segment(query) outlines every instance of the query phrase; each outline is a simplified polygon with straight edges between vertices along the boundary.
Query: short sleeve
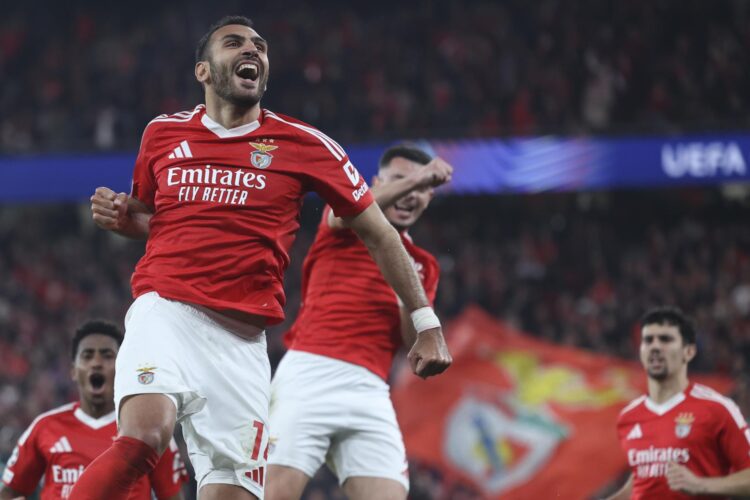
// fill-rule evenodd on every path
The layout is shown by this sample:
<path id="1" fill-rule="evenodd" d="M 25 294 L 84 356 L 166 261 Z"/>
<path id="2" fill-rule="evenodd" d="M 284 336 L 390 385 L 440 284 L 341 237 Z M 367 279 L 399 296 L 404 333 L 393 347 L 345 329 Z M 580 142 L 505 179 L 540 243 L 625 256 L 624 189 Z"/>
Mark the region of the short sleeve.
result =
<path id="1" fill-rule="evenodd" d="M 182 490 L 182 485 L 188 481 L 188 477 L 185 465 L 182 459 L 176 442 L 172 439 L 169 446 L 165 451 L 154 470 L 149 475 L 151 486 L 157 498 L 161 500 L 173 497 Z"/>
<path id="2" fill-rule="evenodd" d="M 35 421 L 24 433 L 20 438 L 16 447 L 15 447 L 3 473 L 3 482 L 12 489 L 27 496 L 32 494 L 37 487 L 44 473 L 46 466 L 46 459 L 40 452 L 36 443 L 38 434 L 38 428 Z"/>
<path id="3" fill-rule="evenodd" d="M 157 186 L 152 167 L 153 160 L 153 139 L 155 126 L 151 125 L 146 127 L 146 129 L 143 134 L 137 158 L 135 163 L 132 182 L 131 196 L 142 202 L 153 210 L 156 190 Z"/>
<path id="4" fill-rule="evenodd" d="M 352 163 L 343 149 L 334 141 L 315 129 L 310 129 L 301 132 L 302 141 L 300 143 L 300 152 L 303 174 L 312 185 L 312 189 L 318 193 L 330 206 L 337 217 L 344 217 L 357 215 L 366 209 L 374 200 L 370 192 L 369 187 L 360 173 Z"/>
<path id="5" fill-rule="evenodd" d="M 745 469 L 750 467 L 750 430 L 738 406 L 728 398 L 724 398 L 721 411 L 723 415 L 718 438 L 719 448 L 731 466 L 733 472 Z"/>

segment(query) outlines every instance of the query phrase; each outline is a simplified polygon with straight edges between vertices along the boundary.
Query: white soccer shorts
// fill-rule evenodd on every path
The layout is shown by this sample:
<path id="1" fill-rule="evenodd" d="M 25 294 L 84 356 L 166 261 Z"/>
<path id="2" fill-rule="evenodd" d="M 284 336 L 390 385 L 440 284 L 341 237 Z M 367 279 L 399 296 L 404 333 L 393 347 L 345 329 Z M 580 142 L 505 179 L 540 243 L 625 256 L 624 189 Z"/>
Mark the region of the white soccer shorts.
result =
<path id="1" fill-rule="evenodd" d="M 123 397 L 146 393 L 159 393 L 167 395 L 175 402 L 190 460 L 194 468 L 199 491 L 204 484 L 233 484 L 244 488 L 262 500 L 265 479 L 268 436 L 268 415 L 270 384 L 270 365 L 263 331 L 205 308 L 163 298 L 153 292 L 137 297 L 125 318 L 126 334 L 116 360 L 115 401 L 118 412 Z"/>
<path id="2" fill-rule="evenodd" d="M 270 416 L 271 440 L 268 463 L 292 467 L 312 477 L 325 460 L 342 485 L 349 477 L 360 476 L 393 479 L 409 490 L 408 469 L 404 444 L 390 397 L 388 385 L 379 377 L 363 367 L 339 360 L 306 352 L 290 350 L 281 361 L 273 378 Z"/>

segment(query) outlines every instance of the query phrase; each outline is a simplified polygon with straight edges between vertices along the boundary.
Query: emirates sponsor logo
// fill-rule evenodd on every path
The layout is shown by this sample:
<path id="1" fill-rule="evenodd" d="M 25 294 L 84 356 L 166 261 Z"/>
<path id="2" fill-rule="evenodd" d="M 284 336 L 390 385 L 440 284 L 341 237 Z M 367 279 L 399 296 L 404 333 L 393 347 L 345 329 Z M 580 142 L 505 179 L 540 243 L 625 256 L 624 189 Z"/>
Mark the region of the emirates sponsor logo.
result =
<path id="1" fill-rule="evenodd" d="M 662 448 L 651 446 L 649 448 L 643 449 L 632 449 L 628 450 L 628 461 L 630 466 L 634 468 L 636 478 L 647 478 L 662 477 L 666 475 L 667 466 L 671 462 L 686 464 L 690 459 L 690 453 L 688 448 L 674 448 L 672 447 Z"/>
<path id="2" fill-rule="evenodd" d="M 52 465 L 52 476 L 55 483 L 71 484 L 75 483 L 83 472 L 85 468 L 82 464 L 74 468 L 66 468 L 59 465 Z"/>
<path id="3" fill-rule="evenodd" d="M 236 205 L 244 205 L 248 198 L 248 190 L 252 189 L 263 190 L 267 185 L 267 175 L 236 168 L 220 168 L 207 165 L 201 168 L 170 167 L 167 171 L 167 187 L 178 186 L 178 200 L 183 202 L 198 201 Z"/>

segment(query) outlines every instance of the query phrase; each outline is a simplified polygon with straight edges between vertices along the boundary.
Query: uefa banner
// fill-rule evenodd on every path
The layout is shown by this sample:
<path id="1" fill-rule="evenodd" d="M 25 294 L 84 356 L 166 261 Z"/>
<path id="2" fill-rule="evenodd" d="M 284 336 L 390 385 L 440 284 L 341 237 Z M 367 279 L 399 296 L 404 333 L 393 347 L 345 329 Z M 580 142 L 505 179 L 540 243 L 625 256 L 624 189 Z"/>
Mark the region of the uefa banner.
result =
<path id="1" fill-rule="evenodd" d="M 415 143 L 430 153 L 444 158 L 455 167 L 452 182 L 440 189 L 446 192 L 460 194 L 495 193 L 527 193 L 649 187 L 670 187 L 750 182 L 750 133 L 724 134 L 606 138 L 587 137 L 575 138 L 552 137 L 437 140 L 420 140 Z M 0 202 L 87 200 L 97 186 L 107 186 L 117 191 L 129 191 L 135 151 L 125 154 L 49 155 L 14 157 L 0 155 Z M 376 174 L 379 156 L 389 144 L 345 145 L 351 161 L 368 181 Z M 251 169 L 252 148 L 248 145 L 248 155 L 225 167 Z M 199 169 L 206 164 L 196 157 L 185 161 L 188 167 Z"/>
<path id="2" fill-rule="evenodd" d="M 557 498 L 569 500 L 590 498 L 626 470 L 627 465 L 618 443 L 615 427 L 617 416 L 626 403 L 646 391 L 645 375 L 639 364 L 539 340 L 513 329 L 476 308 L 470 308 L 447 326 L 448 343 L 455 362 L 444 375 L 421 381 L 404 368 L 393 383 L 392 396 L 410 460 L 439 471 L 448 490 L 452 485 L 468 485 L 486 498 L 518 499 Z M 690 378 L 726 394 L 731 388 L 731 379 L 718 376 L 703 376 Z"/>

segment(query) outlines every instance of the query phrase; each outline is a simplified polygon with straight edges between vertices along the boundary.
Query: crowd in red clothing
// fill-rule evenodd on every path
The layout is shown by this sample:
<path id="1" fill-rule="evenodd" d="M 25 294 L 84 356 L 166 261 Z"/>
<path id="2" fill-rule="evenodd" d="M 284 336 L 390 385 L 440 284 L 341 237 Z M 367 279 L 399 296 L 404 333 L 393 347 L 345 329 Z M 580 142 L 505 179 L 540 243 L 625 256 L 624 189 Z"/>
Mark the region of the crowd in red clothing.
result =
<path id="1" fill-rule="evenodd" d="M 143 127 L 153 116 L 193 108 L 203 95 L 193 76 L 193 48 L 211 21 L 231 12 L 253 17 L 259 32 L 270 41 L 271 73 L 264 106 L 315 125 L 340 142 L 380 138 L 489 136 L 549 133 L 637 132 L 748 127 L 749 114 L 750 10 L 746 2 L 719 0 L 601 2 L 596 0 L 526 2 L 521 0 L 459 2 L 450 0 L 384 1 L 369 4 L 328 0 L 311 4 L 296 0 L 255 8 L 237 0 L 209 2 L 147 2 L 139 0 L 123 3 L 46 3 L 44 9 L 28 9 L 23 2 L 5 5 L 0 23 L 0 73 L 6 76 L 0 89 L 0 151 L 18 153 L 69 150 L 131 150 L 137 146 Z"/>

